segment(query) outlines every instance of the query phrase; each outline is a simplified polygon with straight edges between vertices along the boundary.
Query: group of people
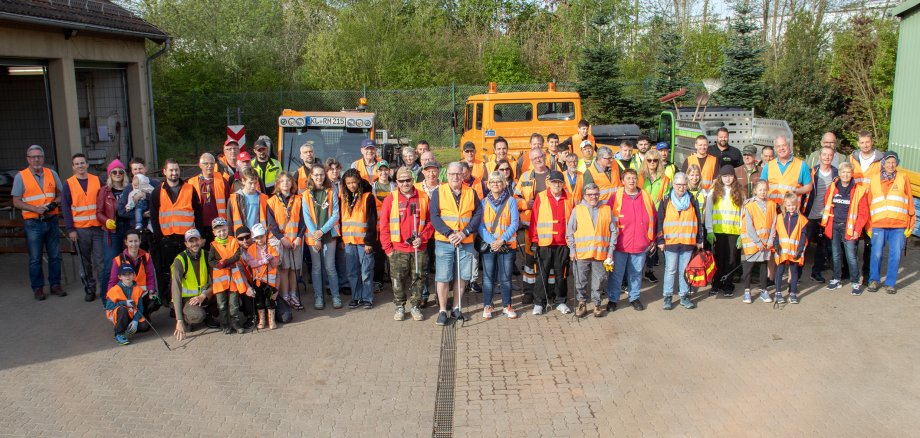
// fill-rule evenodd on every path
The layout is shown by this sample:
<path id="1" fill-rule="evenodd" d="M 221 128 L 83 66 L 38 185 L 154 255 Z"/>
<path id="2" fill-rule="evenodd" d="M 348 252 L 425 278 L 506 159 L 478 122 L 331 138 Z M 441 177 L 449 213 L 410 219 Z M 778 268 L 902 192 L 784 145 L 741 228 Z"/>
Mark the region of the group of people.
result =
<path id="1" fill-rule="evenodd" d="M 715 252 L 716 272 L 710 293 L 733 297 L 736 283 L 743 283 L 743 301 L 784 302 L 783 289 L 790 303 L 798 303 L 798 284 L 809 240 L 817 244 L 810 277 L 823 284 L 828 263 L 834 268 L 827 289 L 837 289 L 848 278 L 853 295 L 880 289 L 883 248 L 888 247 L 885 291 L 894 294 L 900 257 L 915 220 L 910 184 L 896 153 L 875 151 L 870 133 L 859 133 L 859 149 L 841 158 L 834 133 L 826 132 L 813 169 L 794 155 L 787 138 L 777 137 L 773 147 L 737 149 L 729 144 L 729 131 L 720 128 L 714 145 L 703 135 L 696 139 L 695 152 L 678 165 L 669 161 L 670 145 L 645 138 L 623 141 L 616 150 L 595 144 L 586 121 L 580 121 L 578 133 L 562 142 L 556 134 L 530 136 L 530 150 L 512 159 L 505 138 L 494 138 L 492 155 L 478 157 L 472 143 L 462 145 L 462 160 L 440 166 L 424 141 L 402 150 L 398 167 L 380 159 L 373 139 L 362 142 L 361 157 L 345 169 L 334 157 L 320 162 L 311 144 L 300 145 L 298 169 L 284 169 L 271 155 L 272 141 L 264 135 L 253 143 L 254 158 L 233 140 L 226 140 L 220 158 L 206 152 L 199 159 L 200 174 L 184 180 L 176 160 L 166 159 L 162 182 L 148 177 L 144 160 L 111 161 L 104 181 L 89 172 L 86 157 L 77 153 L 72 160 L 73 176 L 62 183 L 54 171 L 43 166 L 44 153 L 40 145 L 27 148 L 28 167 L 15 176 L 12 195 L 25 220 L 32 290 L 37 301 L 46 299 L 41 252 L 48 252 L 50 294 L 66 295 L 60 284 L 59 215 L 82 260 L 86 301 L 101 297 L 119 344 L 149 327 L 149 314 L 164 305 L 176 319 L 175 338 L 203 323 L 233 334 L 253 326 L 271 330 L 304 308 L 298 284 L 312 282 L 314 309 L 372 307 L 383 282 L 391 282 L 396 319 L 424 320 L 422 309 L 429 304 L 429 277 L 433 273 L 439 325 L 463 318 L 464 293 L 482 293 L 482 318 L 496 315 L 494 295 L 499 295 L 502 315 L 517 318 L 512 298 L 512 276 L 521 274 L 522 305 L 532 304 L 535 316 L 551 309 L 571 314 L 567 277 L 574 276 L 576 317 L 615 311 L 622 292 L 631 306 L 642 311 L 641 281 L 658 283 L 652 267 L 664 260 L 663 309 L 670 310 L 676 282 L 680 306 L 692 310 L 691 289 L 683 274 L 694 253 L 705 248 Z M 863 270 L 857 266 L 857 244 L 864 241 Z M 755 270 L 759 275 L 759 290 L 750 288 Z"/>

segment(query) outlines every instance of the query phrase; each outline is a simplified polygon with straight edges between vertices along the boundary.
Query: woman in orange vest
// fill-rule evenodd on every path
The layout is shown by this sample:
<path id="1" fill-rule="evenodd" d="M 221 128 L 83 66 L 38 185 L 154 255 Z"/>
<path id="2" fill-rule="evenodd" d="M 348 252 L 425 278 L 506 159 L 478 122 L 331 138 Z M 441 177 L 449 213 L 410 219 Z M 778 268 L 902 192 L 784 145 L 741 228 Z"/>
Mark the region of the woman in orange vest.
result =
<path id="1" fill-rule="evenodd" d="M 502 313 L 513 320 L 518 317 L 511 305 L 511 283 L 514 259 L 517 246 L 516 232 L 520 222 L 519 214 L 516 201 L 506 189 L 506 178 L 502 172 L 496 171 L 489 174 L 488 180 L 489 192 L 482 201 L 483 218 L 480 224 L 479 233 L 482 243 L 479 249 L 482 258 L 483 280 L 483 318 L 491 319 L 493 315 L 493 291 L 497 285 L 502 298 Z"/>
<path id="2" fill-rule="evenodd" d="M 744 287 L 743 303 L 753 303 L 750 288 L 752 269 L 759 264 L 760 280 L 760 298 L 763 302 L 772 303 L 772 298 L 767 291 L 768 281 L 768 269 L 767 265 L 774 245 L 776 212 L 772 202 L 768 201 L 768 183 L 764 180 L 758 180 L 753 187 L 754 196 L 746 201 L 742 209 L 742 216 L 740 242 L 744 260 L 742 264 L 742 280 Z"/>
<path id="3" fill-rule="evenodd" d="M 324 167 L 316 166 L 311 169 L 311 175 L 307 189 L 302 195 L 302 216 L 307 230 L 305 234 L 306 244 L 309 248 L 311 257 L 311 275 L 314 292 L 314 309 L 321 310 L 325 308 L 324 294 L 323 268 L 325 270 L 333 300 L 333 307 L 337 309 L 342 307 L 338 278 L 335 264 L 336 244 L 335 238 L 339 236 L 340 203 L 338 194 L 332 184 L 328 179 Z"/>
<path id="4" fill-rule="evenodd" d="M 360 173 L 355 169 L 349 169 L 344 173 L 343 180 L 344 189 L 341 202 L 342 239 L 344 244 L 345 258 L 345 268 L 348 278 L 348 283 L 352 291 L 352 299 L 347 307 L 353 309 L 360 306 L 366 309 L 373 308 L 373 276 L 375 263 L 373 242 L 377 242 L 377 212 L 375 198 L 365 190 Z"/>
<path id="5" fill-rule="evenodd" d="M 783 214 L 777 219 L 776 228 L 775 263 L 776 261 L 775 285 L 776 291 L 774 299 L 776 303 L 784 303 L 781 285 L 784 274 L 787 268 L 790 274 L 789 287 L 789 303 L 798 304 L 797 296 L 800 267 L 804 265 L 804 252 L 807 245 L 807 237 L 804 231 L 808 219 L 799 212 L 799 196 L 792 192 L 787 192 L 783 198 Z"/>
<path id="6" fill-rule="evenodd" d="M 854 167 L 852 163 L 845 161 L 840 163 L 838 171 L 838 178 L 827 188 L 821 222 L 825 235 L 831 242 L 831 250 L 834 276 L 826 288 L 832 290 L 842 287 L 841 283 L 842 275 L 842 261 L 841 246 L 843 247 L 850 276 L 852 290 L 851 294 L 856 296 L 861 294 L 861 285 L 856 256 L 857 252 L 857 243 L 865 228 L 868 224 L 869 214 L 868 196 L 866 186 L 856 183 L 853 177 Z"/>
<path id="7" fill-rule="evenodd" d="M 287 172 L 281 172 L 276 179 L 274 192 L 267 202 L 267 221 L 272 241 L 276 241 L 280 258 L 280 264 L 278 268 L 278 288 L 282 299 L 293 308 L 302 311 L 303 307 L 298 296 L 297 285 L 297 273 L 302 268 L 303 256 L 303 234 L 305 227 L 301 218 L 302 204 L 302 197 L 297 194 L 297 187 L 294 176 Z"/>
<path id="8" fill-rule="evenodd" d="M 880 273 L 883 246 L 887 245 L 889 250 L 885 284 L 887 293 L 895 295 L 897 275 L 906 238 L 911 234 L 915 225 L 915 210 L 909 178 L 905 172 L 898 172 L 899 158 L 897 152 L 889 151 L 884 154 L 880 174 L 870 177 L 869 188 L 871 233 L 872 237 L 870 270 L 868 291 L 874 292 L 879 289 Z"/>
<path id="9" fill-rule="evenodd" d="M 695 251 L 703 248 L 703 219 L 696 199 L 687 191 L 688 179 L 686 174 L 679 172 L 673 177 L 673 188 L 668 197 L 660 204 L 657 214 L 657 243 L 659 250 L 665 254 L 665 275 L 663 287 L 663 310 L 670 310 L 672 306 L 672 298 L 674 286 L 675 276 L 679 278 L 679 288 L 680 304 L 687 309 L 692 309 L 696 307 L 690 298 L 690 287 L 683 274 Z"/>
<path id="10" fill-rule="evenodd" d="M 273 246 L 268 244 L 267 231 L 261 224 L 255 224 L 251 231 L 253 242 L 242 255 L 243 260 L 252 272 L 252 288 L 255 292 L 255 305 L 258 317 L 257 329 L 266 329 L 266 319 L 269 330 L 276 329 L 275 314 L 275 305 L 278 292 L 277 287 L 277 267 L 280 263 L 280 258 L 277 249 Z"/>
<path id="11" fill-rule="evenodd" d="M 125 248 L 123 252 L 118 255 L 113 259 L 107 288 L 112 289 L 119 281 L 118 274 L 119 268 L 126 264 L 132 266 L 136 274 L 135 281 L 144 293 L 145 308 L 150 309 L 149 304 L 150 300 L 157 299 L 158 301 L 156 278 L 154 267 L 150 254 L 140 248 L 141 244 L 140 230 L 128 230 L 125 237 L 123 244 Z"/>
<path id="12" fill-rule="evenodd" d="M 129 338 L 139 331 L 146 331 L 150 326 L 144 318 L 144 304 L 142 298 L 144 293 L 134 281 L 135 273 L 131 265 L 122 265 L 118 270 L 119 283 L 109 289 L 103 297 L 106 316 L 114 325 L 115 341 L 122 346 L 130 343 Z"/>
<path id="13" fill-rule="evenodd" d="M 576 205 L 582 202 L 584 187 L 584 174 L 577 169 L 578 157 L 574 152 L 568 152 L 565 156 L 565 170 L 563 173 L 565 178 L 564 187 L 570 198 L 571 197 Z"/>
<path id="14" fill-rule="evenodd" d="M 237 239 L 229 234 L 228 222 L 222 218 L 218 217 L 213 219 L 212 226 L 216 239 L 212 242 L 207 261 L 209 266 L 212 270 L 212 288 L 218 307 L 221 327 L 227 335 L 235 331 L 239 334 L 244 333 L 239 312 L 240 306 L 239 294 L 245 294 L 251 297 L 255 297 L 255 291 L 245 280 L 240 269 L 241 250 Z"/>

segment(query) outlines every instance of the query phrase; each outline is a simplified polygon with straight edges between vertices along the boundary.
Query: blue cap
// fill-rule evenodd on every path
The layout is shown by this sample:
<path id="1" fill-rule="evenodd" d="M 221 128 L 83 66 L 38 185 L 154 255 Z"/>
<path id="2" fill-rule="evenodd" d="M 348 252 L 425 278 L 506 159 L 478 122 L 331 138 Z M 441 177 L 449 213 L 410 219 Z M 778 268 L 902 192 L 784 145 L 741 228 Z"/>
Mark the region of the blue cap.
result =
<path id="1" fill-rule="evenodd" d="M 661 141 L 663 142 L 658 142 L 656 145 L 656 150 L 660 150 L 669 149 L 669 146 L 667 142 L 665 142 Z"/>
<path id="2" fill-rule="evenodd" d="M 361 146 L 362 149 L 370 147 L 374 147 L 376 150 L 376 145 L 373 139 L 366 139 L 362 141 Z"/>
<path id="3" fill-rule="evenodd" d="M 123 275 L 134 274 L 136 273 L 134 269 L 130 264 L 126 263 L 120 265 L 118 271 L 118 275 Z"/>
<path id="4" fill-rule="evenodd" d="M 882 162 L 886 161 L 889 158 L 895 158 L 896 162 L 899 166 L 900 160 L 898 155 L 897 152 L 891 151 L 886 151 L 883 156 Z"/>

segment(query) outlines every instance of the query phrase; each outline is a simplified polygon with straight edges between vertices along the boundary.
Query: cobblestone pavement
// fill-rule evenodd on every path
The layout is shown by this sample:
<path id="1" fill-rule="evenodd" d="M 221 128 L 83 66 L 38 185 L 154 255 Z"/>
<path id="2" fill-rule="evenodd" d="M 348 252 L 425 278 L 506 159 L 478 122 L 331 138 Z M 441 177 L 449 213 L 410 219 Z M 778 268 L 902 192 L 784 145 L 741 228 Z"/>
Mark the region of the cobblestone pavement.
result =
<path id="1" fill-rule="evenodd" d="M 600 319 L 589 317 L 579 321 L 557 312 L 534 317 L 526 307 L 518 320 L 481 318 L 481 304 L 465 299 L 471 320 L 457 330 L 454 436 L 714 436 L 907 436 L 920 431 L 920 396 L 918 324 L 918 253 L 913 248 L 903 267 L 899 294 L 869 293 L 853 298 L 847 288 L 829 292 L 806 278 L 801 303 L 774 310 L 770 304 L 696 295 L 698 309 L 661 311 L 660 285 L 644 284 L 642 299 L 649 308 L 639 313 L 621 301 L 619 310 Z M 99 302 L 84 303 L 79 280 L 68 285 L 69 296 L 34 302 L 28 289 L 25 256 L 1 256 L 0 277 L 7 279 L 0 294 L 0 406 L 0 436 L 110 436 L 132 434 L 144 436 L 431 436 L 442 331 L 434 325 L 435 310 L 427 308 L 425 322 L 393 321 L 389 292 L 378 295 L 375 309 L 305 311 L 276 331 L 232 336 L 199 330 L 179 344 L 171 336 L 173 323 L 162 310 L 152 320 L 174 348 L 170 353 L 151 331 L 135 338 L 129 347 L 116 346 Z"/>

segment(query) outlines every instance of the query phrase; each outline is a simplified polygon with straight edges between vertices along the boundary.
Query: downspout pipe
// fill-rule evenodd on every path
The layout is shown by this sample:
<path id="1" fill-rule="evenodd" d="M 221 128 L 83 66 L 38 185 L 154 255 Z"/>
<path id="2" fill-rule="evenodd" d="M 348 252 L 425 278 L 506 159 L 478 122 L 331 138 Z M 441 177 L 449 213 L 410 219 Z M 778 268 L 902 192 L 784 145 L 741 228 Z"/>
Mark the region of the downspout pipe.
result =
<path id="1" fill-rule="evenodd" d="M 168 36 L 161 48 L 156 52 L 147 57 L 145 63 L 147 87 L 149 110 L 152 147 L 152 163 L 147 163 L 154 167 L 158 166 L 158 154 L 156 130 L 156 121 L 151 72 L 151 62 L 166 52 L 169 48 L 171 44 L 171 40 Z"/>

